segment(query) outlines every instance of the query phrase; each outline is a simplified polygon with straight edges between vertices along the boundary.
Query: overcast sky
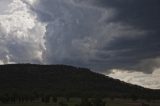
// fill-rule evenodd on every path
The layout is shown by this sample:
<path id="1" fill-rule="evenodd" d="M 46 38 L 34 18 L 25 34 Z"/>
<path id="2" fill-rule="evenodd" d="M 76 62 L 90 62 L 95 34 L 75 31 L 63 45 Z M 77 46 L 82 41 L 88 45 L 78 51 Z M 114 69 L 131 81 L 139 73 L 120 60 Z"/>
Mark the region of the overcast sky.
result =
<path id="1" fill-rule="evenodd" d="M 160 88 L 160 17 L 159 13 L 160 7 L 160 0 L 0 0 L 0 64 L 21 63 L 51 64 L 61 64 L 74 65 L 74 66 L 90 68 L 94 71 L 98 72 L 132 83 L 151 88 Z"/>

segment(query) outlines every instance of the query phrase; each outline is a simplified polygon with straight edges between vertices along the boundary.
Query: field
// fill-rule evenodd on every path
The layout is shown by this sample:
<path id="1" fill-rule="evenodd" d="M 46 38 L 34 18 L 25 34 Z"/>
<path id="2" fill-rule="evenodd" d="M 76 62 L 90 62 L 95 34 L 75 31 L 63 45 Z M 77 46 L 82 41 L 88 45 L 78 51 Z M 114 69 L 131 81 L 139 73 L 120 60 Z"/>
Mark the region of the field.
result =
<path id="1" fill-rule="evenodd" d="M 31 103 L 22 103 L 8 104 L 4 104 L 0 103 L 0 106 L 156 106 L 160 106 L 160 101 L 153 101 L 147 102 L 144 100 L 138 100 L 136 101 L 124 99 L 119 99 L 115 100 L 105 99 L 101 100 L 106 104 L 104 105 L 90 105 L 82 104 L 84 105 L 80 104 L 82 103 L 81 99 L 77 98 L 71 98 L 68 100 L 67 100 L 63 98 L 59 98 L 56 103 L 51 102 L 49 103 L 42 103 L 38 101 L 35 101 Z M 142 105 L 143 102 L 146 105 Z M 91 99 L 87 100 L 90 101 L 91 101 Z"/>

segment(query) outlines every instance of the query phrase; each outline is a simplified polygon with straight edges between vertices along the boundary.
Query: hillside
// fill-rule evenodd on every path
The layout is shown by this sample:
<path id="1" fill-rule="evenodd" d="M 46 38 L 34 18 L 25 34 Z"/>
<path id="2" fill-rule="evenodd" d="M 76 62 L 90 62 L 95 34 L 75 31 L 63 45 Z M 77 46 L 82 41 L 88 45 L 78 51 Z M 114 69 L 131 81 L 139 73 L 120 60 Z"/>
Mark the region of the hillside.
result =
<path id="1" fill-rule="evenodd" d="M 0 68 L 0 95 L 10 95 L 14 94 L 19 95 L 47 95 L 64 96 L 83 97 L 113 97 L 128 98 L 132 98 L 134 97 L 139 98 L 152 99 L 156 99 L 160 98 L 160 91 L 158 90 L 153 90 L 130 84 L 117 80 L 111 78 L 91 71 L 89 69 L 72 67 L 73 66 L 59 65 L 40 65 L 22 64 L 16 65 L 1 65 Z"/>

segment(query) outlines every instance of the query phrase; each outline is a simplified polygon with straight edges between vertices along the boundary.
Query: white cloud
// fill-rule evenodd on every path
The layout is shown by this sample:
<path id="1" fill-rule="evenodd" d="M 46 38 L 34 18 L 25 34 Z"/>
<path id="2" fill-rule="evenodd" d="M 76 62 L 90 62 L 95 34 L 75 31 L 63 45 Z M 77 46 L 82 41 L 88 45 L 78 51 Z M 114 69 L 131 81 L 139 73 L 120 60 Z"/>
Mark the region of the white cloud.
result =
<path id="1" fill-rule="evenodd" d="M 0 5 L 6 5 L 7 8 L 3 9 L 2 13 L 1 11 L 0 14 L 0 49 L 1 49 L 0 53 L 0 57 L 1 63 L 20 62 L 30 62 L 34 61 L 38 62 L 42 62 L 42 58 L 43 52 L 45 48 L 44 42 L 45 30 L 45 24 L 42 23 L 37 20 L 37 18 L 36 14 L 33 14 L 33 13 L 29 8 L 23 1 L 24 0 L 14 0 L 10 1 L 3 0 L 7 2 L 3 2 Z M 5 62 L 6 59 L 7 56 L 10 59 L 6 61 Z"/>
<path id="2" fill-rule="evenodd" d="M 32 5 L 39 0 L 23 0 L 23 1 L 27 2 Z"/>
<path id="3" fill-rule="evenodd" d="M 112 77 L 116 79 L 119 79 L 126 82 L 142 86 L 149 88 L 155 89 L 159 89 L 160 87 L 160 79 L 159 81 L 160 75 L 160 69 L 155 69 L 155 71 L 151 74 L 146 74 L 142 72 L 138 72 L 132 71 L 134 72 L 130 71 L 122 70 L 121 70 L 116 69 L 112 70 L 110 74 L 105 74 L 108 76 Z"/>

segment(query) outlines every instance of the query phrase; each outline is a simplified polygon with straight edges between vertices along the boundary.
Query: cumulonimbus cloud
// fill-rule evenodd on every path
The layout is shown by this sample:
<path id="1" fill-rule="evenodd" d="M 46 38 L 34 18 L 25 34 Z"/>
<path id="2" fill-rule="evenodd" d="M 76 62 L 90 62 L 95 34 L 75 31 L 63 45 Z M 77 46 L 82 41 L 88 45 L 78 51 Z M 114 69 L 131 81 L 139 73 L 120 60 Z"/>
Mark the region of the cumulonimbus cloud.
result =
<path id="1" fill-rule="evenodd" d="M 1 15 L 0 22 L 0 45 L 0 63 L 14 62 L 18 63 L 19 62 L 43 63 L 46 64 L 66 64 L 78 66 L 87 67 L 101 72 L 102 71 L 114 69 L 131 70 L 139 71 L 147 73 L 153 72 L 155 68 L 159 67 L 160 63 L 159 62 L 160 52 L 159 45 L 160 45 L 159 41 L 158 20 L 156 20 L 159 15 L 156 15 L 156 8 L 158 8 L 155 1 L 151 2 L 148 0 L 145 5 L 142 5 L 145 0 L 137 1 L 130 0 L 130 1 L 125 0 L 121 1 L 117 0 L 98 0 L 100 1 L 92 0 L 2 0 L 1 4 L 7 6 L 1 6 L 0 15 Z M 146 11 L 147 9 L 149 14 L 154 14 L 146 17 Z M 151 3 L 155 6 L 155 8 L 150 8 L 153 6 L 146 6 Z M 134 5 L 138 6 L 138 8 L 134 8 Z M 146 21 L 153 18 L 154 20 Z M 138 9 L 142 10 L 139 13 Z"/>
<path id="2" fill-rule="evenodd" d="M 153 44 L 154 39 L 159 39 L 155 30 L 149 30 L 145 28 L 139 27 L 139 25 L 134 25 L 129 21 L 124 21 L 121 17 L 118 21 L 117 17 L 124 16 L 124 14 L 122 14 L 125 10 L 124 8 L 119 10 L 120 6 L 127 3 L 125 2 L 121 2 L 121 5 L 114 5 L 116 0 L 109 3 L 111 5 L 100 5 L 106 3 L 102 0 L 98 2 L 94 0 L 86 0 L 88 1 L 80 0 L 71 0 L 67 1 L 63 0 L 53 0 L 55 1 L 47 0 L 40 0 L 36 6 L 35 10 L 39 17 L 39 20 L 47 24 L 46 31 L 46 43 L 45 62 L 50 64 L 54 63 L 63 64 L 68 64 L 72 65 L 88 67 L 97 70 L 107 70 L 115 68 L 119 69 L 134 70 L 146 72 L 152 72 L 159 63 L 156 59 L 160 56 L 157 51 L 159 51 L 157 47 L 159 44 L 158 42 Z M 156 64 L 156 66 L 152 64 L 153 60 Z M 130 8 L 126 5 L 126 10 Z M 134 20 L 139 21 L 139 18 Z M 127 1 L 128 5 L 131 3 Z M 147 42 L 150 38 L 151 41 Z M 141 14 L 140 17 L 144 17 Z M 145 64 L 151 64 L 146 66 Z M 150 36 L 153 35 L 152 39 Z M 137 2 L 132 2 L 135 4 Z M 142 52 L 145 51 L 145 53 Z"/>

